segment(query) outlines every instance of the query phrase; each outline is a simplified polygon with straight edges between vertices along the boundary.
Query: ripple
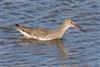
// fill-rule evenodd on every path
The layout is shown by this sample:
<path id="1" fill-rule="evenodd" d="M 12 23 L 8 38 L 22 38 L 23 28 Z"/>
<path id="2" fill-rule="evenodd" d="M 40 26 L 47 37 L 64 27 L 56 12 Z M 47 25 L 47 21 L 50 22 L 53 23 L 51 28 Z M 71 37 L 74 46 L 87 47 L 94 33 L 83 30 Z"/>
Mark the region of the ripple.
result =
<path id="1" fill-rule="evenodd" d="M 28 1 L 24 0 L 17 1 L 19 0 L 0 0 L 1 4 L 0 9 L 2 9 L 0 12 L 2 12 L 0 19 L 2 19 L 0 22 L 3 24 L 1 25 L 0 26 L 0 34 L 2 35 L 0 41 L 0 47 L 1 51 L 0 58 L 0 66 L 5 67 L 63 67 L 61 66 L 70 67 L 99 67 L 100 51 L 99 49 L 100 45 L 100 22 L 99 24 L 100 18 L 100 10 L 99 0 L 88 0 L 90 1 L 84 0 L 85 1 L 79 0 L 52 0 L 54 1 L 48 0 L 30 0 Z M 44 27 L 54 29 L 58 26 L 62 24 L 64 19 L 70 17 L 78 24 L 82 26 L 82 28 L 87 30 L 86 34 L 81 32 L 78 30 L 70 28 L 61 40 L 63 41 L 60 43 L 51 43 L 45 42 L 47 43 L 39 42 L 39 43 L 32 40 L 30 41 L 20 39 L 21 33 L 20 33 L 15 29 L 14 25 L 15 23 L 22 24 L 26 26 L 37 27 Z M 65 54 L 61 48 L 58 48 L 62 45 L 63 45 L 67 54 L 67 58 L 65 58 Z M 61 44 L 60 46 L 58 45 Z"/>

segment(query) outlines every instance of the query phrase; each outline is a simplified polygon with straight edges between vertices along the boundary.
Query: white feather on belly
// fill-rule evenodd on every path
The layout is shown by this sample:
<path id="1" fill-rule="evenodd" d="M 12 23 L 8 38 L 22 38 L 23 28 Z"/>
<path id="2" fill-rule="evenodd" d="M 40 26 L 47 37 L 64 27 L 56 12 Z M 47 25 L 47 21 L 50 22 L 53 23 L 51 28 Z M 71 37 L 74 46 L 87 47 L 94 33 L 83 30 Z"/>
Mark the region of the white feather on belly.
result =
<path id="1" fill-rule="evenodd" d="M 25 32 L 20 29 L 16 28 L 19 32 L 20 32 L 25 36 L 28 38 L 32 38 L 37 39 L 39 38 L 33 35 L 29 35 L 29 34 Z"/>
<path id="2" fill-rule="evenodd" d="M 25 36 L 29 38 L 33 38 L 39 40 L 45 41 L 48 40 L 52 40 L 52 38 L 47 38 L 37 37 L 33 35 L 32 36 L 28 34 L 20 29 L 17 28 L 17 30 L 23 34 Z"/>
<path id="3" fill-rule="evenodd" d="M 31 36 L 25 32 L 20 29 L 17 28 L 17 30 L 23 34 L 25 36 L 30 38 Z"/>
<path id="4" fill-rule="evenodd" d="M 38 40 L 46 41 L 47 40 L 52 40 L 52 38 L 43 38 L 39 37 Z"/>

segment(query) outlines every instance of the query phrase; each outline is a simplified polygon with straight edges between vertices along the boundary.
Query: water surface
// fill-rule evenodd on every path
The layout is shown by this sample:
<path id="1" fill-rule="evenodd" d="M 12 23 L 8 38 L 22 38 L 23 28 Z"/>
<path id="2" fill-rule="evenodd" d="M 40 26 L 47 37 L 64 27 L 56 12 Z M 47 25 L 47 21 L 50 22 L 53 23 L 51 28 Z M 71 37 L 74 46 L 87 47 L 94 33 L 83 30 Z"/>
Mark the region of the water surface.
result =
<path id="1" fill-rule="evenodd" d="M 100 67 L 100 0 L 0 0 L 0 24 L 0 51 L 1 49 L 0 56 L 0 66 L 3 67 Z M 66 32 L 64 36 L 61 40 L 57 40 L 48 42 L 43 42 L 32 40 L 22 39 L 21 36 L 22 36 L 21 33 L 18 32 L 13 25 L 16 23 L 31 27 L 41 27 L 53 29 L 58 28 L 56 27 L 60 25 L 63 23 L 64 19 L 68 18 L 70 17 L 78 24 L 80 24 L 82 28 L 90 30 L 86 33 L 84 33 L 78 30 L 71 28 Z"/>

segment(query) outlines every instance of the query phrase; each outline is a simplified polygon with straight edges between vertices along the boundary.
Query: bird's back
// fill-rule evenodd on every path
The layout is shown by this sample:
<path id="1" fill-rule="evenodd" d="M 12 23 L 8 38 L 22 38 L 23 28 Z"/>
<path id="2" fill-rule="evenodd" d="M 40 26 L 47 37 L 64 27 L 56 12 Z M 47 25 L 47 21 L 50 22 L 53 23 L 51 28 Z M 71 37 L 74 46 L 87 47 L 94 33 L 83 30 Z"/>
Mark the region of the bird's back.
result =
<path id="1" fill-rule="evenodd" d="M 16 25 L 17 30 L 23 34 L 25 36 L 27 36 L 31 38 L 39 39 L 39 38 L 43 39 L 44 37 L 44 39 L 51 38 L 49 36 L 53 34 L 53 31 L 42 28 L 33 28 L 25 27 L 21 25 L 16 24 L 18 25 Z"/>

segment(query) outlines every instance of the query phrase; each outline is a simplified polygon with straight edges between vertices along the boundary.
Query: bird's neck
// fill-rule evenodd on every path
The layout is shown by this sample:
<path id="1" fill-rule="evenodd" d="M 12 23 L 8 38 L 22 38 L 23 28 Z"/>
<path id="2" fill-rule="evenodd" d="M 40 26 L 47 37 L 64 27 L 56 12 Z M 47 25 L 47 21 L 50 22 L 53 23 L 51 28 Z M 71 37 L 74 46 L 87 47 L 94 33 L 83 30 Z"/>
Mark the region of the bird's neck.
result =
<path id="1" fill-rule="evenodd" d="M 63 36 L 66 31 L 67 30 L 69 30 L 67 29 L 71 27 L 69 25 L 65 25 L 63 24 L 58 28 L 57 32 L 58 30 L 59 38 L 61 38 Z"/>

